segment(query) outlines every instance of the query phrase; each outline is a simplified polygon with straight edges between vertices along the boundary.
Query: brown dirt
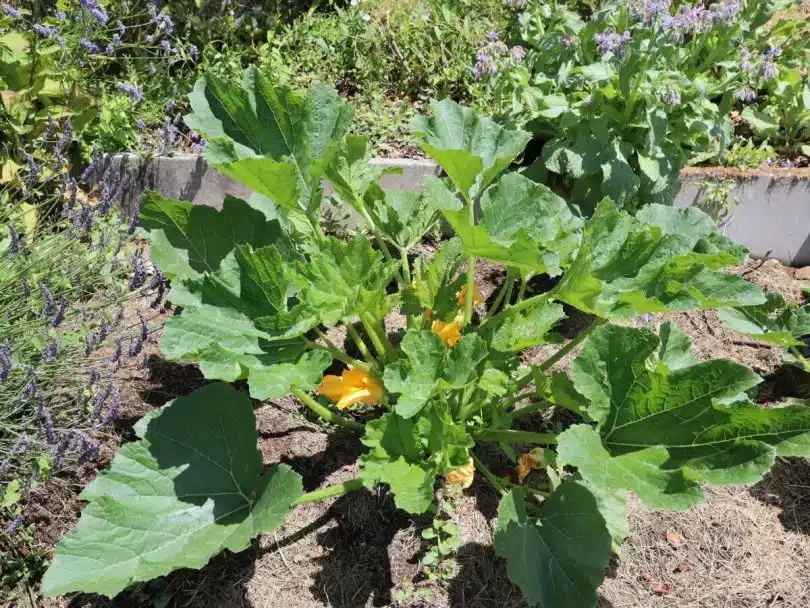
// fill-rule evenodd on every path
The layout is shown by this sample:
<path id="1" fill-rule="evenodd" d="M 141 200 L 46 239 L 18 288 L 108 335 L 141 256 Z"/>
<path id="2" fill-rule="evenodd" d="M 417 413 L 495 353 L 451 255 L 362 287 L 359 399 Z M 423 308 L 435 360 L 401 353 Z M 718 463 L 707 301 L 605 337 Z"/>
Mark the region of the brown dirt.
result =
<path id="1" fill-rule="evenodd" d="M 426 579 L 420 561 L 426 549 L 419 532 L 430 523 L 428 518 L 415 518 L 395 509 L 386 491 L 363 492 L 297 508 L 278 532 L 260 537 L 249 550 L 237 555 L 225 552 L 200 571 L 183 570 L 109 601 L 84 596 L 45 602 L 47 608 L 151 606 L 154 600 L 165 600 L 169 606 L 209 608 L 302 608 L 379 606 L 449 608 L 518 608 L 526 605 L 519 590 L 508 581 L 502 561 L 493 554 L 492 535 L 498 496 L 478 480 L 457 502 L 454 519 L 461 527 L 462 542 L 453 571 L 443 580 Z M 624 544 L 599 591 L 599 608 L 806 608 L 810 603 L 810 460 L 793 458 L 779 460 L 771 473 L 753 487 L 707 488 L 707 500 L 685 513 L 648 512 L 634 499 L 630 509 L 632 537 Z M 284 399 L 256 408 L 260 450 L 266 464 L 285 461 L 303 475 L 306 490 L 352 478 L 360 444 L 355 438 L 327 431 L 306 416 L 293 399 Z M 654 315 L 650 328 L 671 320 L 693 339 L 696 358 L 733 357 L 751 366 L 765 378 L 762 402 L 810 391 L 810 383 L 785 373 L 776 350 L 739 342 L 739 336 L 723 329 L 712 312 Z M 200 382 L 194 367 L 169 365 L 154 354 L 147 371 L 133 386 L 132 421 L 153 406 L 162 404 L 170 395 L 189 391 Z M 792 301 L 800 301 L 802 282 L 793 278 L 793 272 L 774 261 L 751 262 L 734 270 L 768 290 L 780 292 Z M 80 506 L 72 495 L 87 477 L 58 481 L 60 490 L 43 497 L 62 531 L 73 523 Z M 481 263 L 476 271 L 483 296 L 489 300 L 505 275 L 498 265 Z M 560 333 L 570 335 L 584 320 L 573 315 Z M 667 533 L 676 532 L 681 543 L 676 549 L 667 540 Z M 570 364 L 571 355 L 557 365 L 562 368 Z M 343 336 L 334 334 L 329 337 L 339 344 Z M 388 328 L 393 334 L 398 328 L 393 321 Z"/>

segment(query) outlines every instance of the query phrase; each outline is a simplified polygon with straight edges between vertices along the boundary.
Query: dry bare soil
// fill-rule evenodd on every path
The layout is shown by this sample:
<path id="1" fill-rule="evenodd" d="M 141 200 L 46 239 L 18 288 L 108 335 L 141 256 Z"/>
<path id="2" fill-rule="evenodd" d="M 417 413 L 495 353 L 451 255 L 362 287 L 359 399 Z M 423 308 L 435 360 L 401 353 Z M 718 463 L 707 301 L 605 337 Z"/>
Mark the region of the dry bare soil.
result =
<path id="1" fill-rule="evenodd" d="M 492 535 L 497 498 L 493 491 L 477 482 L 458 502 L 455 518 L 461 529 L 463 543 L 452 572 L 445 580 L 428 580 L 419 562 L 426 550 L 419 533 L 429 522 L 396 510 L 384 490 L 360 493 L 297 508 L 280 531 L 260 538 L 251 549 L 237 555 L 226 553 L 215 558 L 201 571 L 184 570 L 110 600 L 83 596 L 44 601 L 46 607 L 170 606 L 209 608 L 291 608 L 391 606 L 400 607 L 505 608 L 526 606 L 519 590 L 507 580 L 503 563 L 492 551 Z M 810 460 L 795 458 L 779 459 L 772 472 L 753 487 L 706 489 L 707 501 L 684 513 L 647 512 L 637 501 L 631 501 L 631 535 L 610 567 L 599 593 L 599 608 L 807 608 L 810 604 Z M 354 462 L 361 448 L 357 439 L 331 431 L 308 419 L 293 400 L 287 399 L 256 406 L 260 448 L 266 465 L 284 461 L 304 476 L 307 491 L 355 476 Z M 746 341 L 722 328 L 712 312 L 658 315 L 645 325 L 654 328 L 669 319 L 693 338 L 695 355 L 701 359 L 732 357 L 753 367 L 764 379 L 759 398 L 764 405 L 790 396 L 810 397 L 810 379 L 781 365 L 779 351 Z M 153 337 L 147 369 L 132 375 L 127 392 L 127 415 L 121 424 L 121 438 L 130 438 L 128 426 L 147 410 L 178 394 L 187 394 L 203 381 L 195 367 L 169 364 L 158 356 Z M 82 505 L 74 499 L 76 489 L 93 473 L 86 470 L 53 482 L 42 491 L 40 505 L 30 507 L 42 526 L 41 541 L 51 545 L 75 520 Z M 793 270 L 769 261 L 750 263 L 734 270 L 768 290 L 782 293 L 788 300 L 801 301 L 801 282 L 793 278 Z M 483 264 L 477 273 L 486 297 L 504 277 L 500 267 Z M 574 317 L 566 328 L 570 336 L 578 322 Z M 541 359 L 546 353 L 539 349 L 528 358 Z M 120 438 L 111 438 L 109 457 Z M 570 364 L 571 356 L 558 364 L 562 369 Z"/>

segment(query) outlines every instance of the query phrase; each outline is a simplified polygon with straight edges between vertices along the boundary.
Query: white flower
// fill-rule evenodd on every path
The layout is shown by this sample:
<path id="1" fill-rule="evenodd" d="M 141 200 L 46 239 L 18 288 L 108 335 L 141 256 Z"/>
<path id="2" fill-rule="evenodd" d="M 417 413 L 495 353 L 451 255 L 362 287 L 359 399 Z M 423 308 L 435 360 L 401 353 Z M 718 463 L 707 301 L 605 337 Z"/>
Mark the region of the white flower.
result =
<path id="1" fill-rule="evenodd" d="M 371 15 L 367 13 L 363 13 L 362 15 L 362 19 L 366 22 L 370 22 L 371 20 Z"/>

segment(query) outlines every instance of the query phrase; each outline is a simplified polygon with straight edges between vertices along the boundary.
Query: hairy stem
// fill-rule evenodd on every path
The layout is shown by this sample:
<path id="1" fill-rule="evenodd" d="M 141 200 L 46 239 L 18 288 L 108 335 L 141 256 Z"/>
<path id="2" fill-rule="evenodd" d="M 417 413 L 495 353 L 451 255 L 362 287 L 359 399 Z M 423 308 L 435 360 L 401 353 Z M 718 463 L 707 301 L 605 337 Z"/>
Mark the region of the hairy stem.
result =
<path id="1" fill-rule="evenodd" d="M 536 367 L 517 381 L 517 389 L 523 388 L 531 382 L 535 371 L 544 373 L 585 340 L 593 331 L 606 322 L 606 320 L 601 318 L 596 318 L 589 326 L 584 329 L 572 340 L 567 343 L 540 365 Z"/>
<path id="2" fill-rule="evenodd" d="M 556 435 L 549 433 L 541 433 L 509 429 L 481 429 L 473 433 L 473 438 L 483 441 L 494 441 L 507 443 L 526 444 L 535 444 L 552 445 L 557 443 L 557 439 Z"/>
<path id="3" fill-rule="evenodd" d="M 330 410 L 319 403 L 304 391 L 297 387 L 293 387 L 292 392 L 299 400 L 321 418 L 330 423 L 354 431 L 361 432 L 364 428 L 363 424 L 343 417 Z"/>
<path id="4" fill-rule="evenodd" d="M 520 286 L 517 297 L 517 303 L 522 301 L 527 287 L 528 281 L 527 277 L 522 277 Z"/>
<path id="5" fill-rule="evenodd" d="M 467 259 L 467 278 L 465 300 L 463 322 L 463 326 L 467 325 L 471 322 L 473 310 L 473 304 L 475 292 L 475 256 L 469 256 Z M 473 202 L 468 199 L 467 204 L 470 225 L 475 225 L 475 207 Z"/>
<path id="6" fill-rule="evenodd" d="M 806 372 L 810 372 L 810 361 L 802 355 L 797 347 L 790 347 L 790 351 L 796 358 Z"/>
<path id="7" fill-rule="evenodd" d="M 496 489 L 501 495 L 505 495 L 507 492 L 503 482 L 493 473 L 485 465 L 474 453 L 472 456 L 476 469 L 480 471 L 484 476 Z"/>
<path id="8" fill-rule="evenodd" d="M 369 374 L 372 370 L 371 365 L 353 358 L 347 355 L 333 343 L 329 339 L 324 332 L 316 328 L 316 332 L 320 339 L 324 341 L 325 345 L 321 345 L 308 340 L 307 345 L 311 348 L 318 348 L 327 350 L 334 358 L 352 367 L 363 370 Z"/>
<path id="9" fill-rule="evenodd" d="M 406 249 L 399 248 L 399 250 L 402 267 L 402 272 L 403 272 L 407 287 L 411 284 L 411 279 L 410 266 Z"/>
<path id="10" fill-rule="evenodd" d="M 368 313 L 361 313 L 360 319 L 367 333 L 379 355 L 386 361 L 390 362 L 397 358 L 397 354 L 393 346 L 388 339 L 384 327 L 381 323 L 376 322 Z"/>
<path id="11" fill-rule="evenodd" d="M 359 479 L 352 479 L 341 483 L 332 485 L 304 494 L 293 503 L 293 505 L 301 505 L 326 499 L 345 494 L 352 491 L 360 490 L 364 488 L 363 482 Z"/>
<path id="12" fill-rule="evenodd" d="M 344 320 L 344 324 L 347 330 L 347 332 L 354 342 L 361 354 L 367 362 L 371 363 L 375 360 L 368 347 L 357 330 L 354 327 L 348 320 Z"/>
<path id="13" fill-rule="evenodd" d="M 500 306 L 509 290 L 508 286 L 512 285 L 513 281 L 511 272 L 511 268 L 507 268 L 507 274 L 504 283 L 502 284 L 497 297 L 492 306 L 488 309 L 482 322 L 482 325 L 493 315 L 495 314 Z"/>

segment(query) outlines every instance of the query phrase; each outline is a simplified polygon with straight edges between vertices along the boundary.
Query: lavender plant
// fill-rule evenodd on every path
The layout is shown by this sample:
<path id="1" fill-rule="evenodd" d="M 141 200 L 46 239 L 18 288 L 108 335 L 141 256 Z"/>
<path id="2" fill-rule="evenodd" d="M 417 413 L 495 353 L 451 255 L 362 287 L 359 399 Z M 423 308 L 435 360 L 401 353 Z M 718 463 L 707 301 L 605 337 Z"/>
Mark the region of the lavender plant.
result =
<path id="1" fill-rule="evenodd" d="M 4 184 L 0 197 L 0 500 L 0 555 L 5 563 L 0 581 L 0 598 L 8 599 L 24 579 L 35 574 L 25 556 L 38 556 L 37 548 L 28 546 L 32 539 L 33 524 L 23 515 L 33 486 L 71 466 L 87 464 L 98 458 L 101 440 L 116 421 L 121 397 L 118 379 L 120 369 L 129 363 L 122 349 L 126 347 L 137 357 L 148 329 L 146 319 L 123 311 L 129 299 L 149 297 L 165 288 L 152 283 L 161 276 L 146 261 L 127 257 L 133 228 L 127 218 L 121 218 L 115 206 L 120 182 L 104 174 L 100 154 L 84 173 L 86 179 L 102 185 L 95 187 L 71 174 L 66 156 L 73 139 L 71 119 L 50 120 L 44 133 L 30 144 L 26 165 Z M 127 276 L 133 272 L 152 275 L 127 288 Z M 17 564 L 8 571 L 5 564 Z"/>
<path id="2" fill-rule="evenodd" d="M 568 190 L 573 201 L 589 213 L 604 195 L 631 209 L 648 202 L 670 203 L 677 188 L 677 175 L 682 166 L 717 159 L 733 140 L 733 126 L 728 114 L 773 90 L 768 106 L 785 115 L 796 101 L 783 101 L 787 85 L 773 89 L 777 76 L 782 73 L 799 96 L 802 88 L 794 82 L 808 59 L 808 24 L 787 17 L 770 23 L 776 9 L 791 4 L 764 0 L 727 0 L 695 6 L 661 0 L 634 0 L 630 2 L 603 2 L 588 20 L 555 1 L 527 2 L 520 16 L 526 56 L 522 61 L 497 61 L 504 54 L 488 53 L 494 61 L 487 76 L 499 97 L 500 113 L 506 118 L 530 128 L 542 150 L 532 171 L 535 178 Z M 793 121 L 782 123 L 786 135 L 794 142 L 805 114 L 792 110 Z M 476 66 L 487 63 L 479 57 Z"/>

